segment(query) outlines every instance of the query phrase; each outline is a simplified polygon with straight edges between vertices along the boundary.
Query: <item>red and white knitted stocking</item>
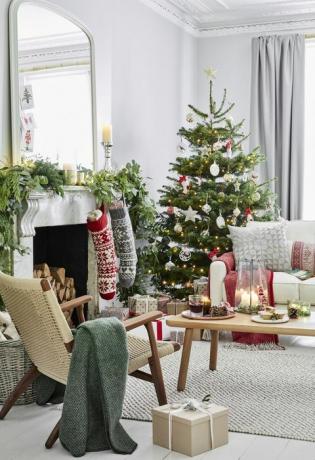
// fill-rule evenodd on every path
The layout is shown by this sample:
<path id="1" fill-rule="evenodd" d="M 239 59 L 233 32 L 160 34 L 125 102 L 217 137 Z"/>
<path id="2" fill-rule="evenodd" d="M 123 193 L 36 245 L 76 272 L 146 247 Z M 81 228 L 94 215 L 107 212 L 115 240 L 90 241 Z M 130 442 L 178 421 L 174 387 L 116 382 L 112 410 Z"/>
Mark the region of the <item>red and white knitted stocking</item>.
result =
<path id="1" fill-rule="evenodd" d="M 106 213 L 99 210 L 89 213 L 87 220 L 87 226 L 92 238 L 97 258 L 98 279 L 99 293 L 102 298 L 108 300 L 113 299 L 116 293 L 116 284 L 117 262 L 115 251 L 112 231 L 108 223 Z"/>

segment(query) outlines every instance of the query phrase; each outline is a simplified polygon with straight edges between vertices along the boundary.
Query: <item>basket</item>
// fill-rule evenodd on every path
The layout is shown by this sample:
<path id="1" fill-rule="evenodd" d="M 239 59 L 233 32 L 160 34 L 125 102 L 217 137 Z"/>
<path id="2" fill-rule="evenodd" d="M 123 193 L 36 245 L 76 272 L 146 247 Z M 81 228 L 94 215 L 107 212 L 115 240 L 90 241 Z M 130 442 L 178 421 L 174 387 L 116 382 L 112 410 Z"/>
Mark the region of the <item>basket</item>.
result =
<path id="1" fill-rule="evenodd" d="M 28 371 L 32 364 L 26 352 L 21 340 L 8 340 L 0 343 L 0 404 L 4 402 L 24 375 Z M 15 404 L 18 405 L 23 405 L 32 403 L 35 399 L 33 385 L 30 385 L 28 389 L 19 397 Z"/>

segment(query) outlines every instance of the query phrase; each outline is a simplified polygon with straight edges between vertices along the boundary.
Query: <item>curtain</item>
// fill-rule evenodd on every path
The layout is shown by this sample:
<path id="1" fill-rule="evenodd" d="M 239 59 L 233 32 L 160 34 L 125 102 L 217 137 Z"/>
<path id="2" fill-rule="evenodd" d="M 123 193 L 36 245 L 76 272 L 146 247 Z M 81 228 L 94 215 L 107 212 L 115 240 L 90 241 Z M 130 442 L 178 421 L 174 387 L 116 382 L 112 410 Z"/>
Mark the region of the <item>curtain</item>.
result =
<path id="1" fill-rule="evenodd" d="M 287 219 L 300 219 L 302 214 L 304 127 L 304 66 L 305 44 L 303 35 L 296 34 L 292 35 L 259 37 L 252 40 L 252 79 L 251 102 L 251 148 L 259 145 L 267 160 L 261 170 L 262 179 L 278 179 L 271 184 L 272 190 L 278 194 L 281 215 Z"/>

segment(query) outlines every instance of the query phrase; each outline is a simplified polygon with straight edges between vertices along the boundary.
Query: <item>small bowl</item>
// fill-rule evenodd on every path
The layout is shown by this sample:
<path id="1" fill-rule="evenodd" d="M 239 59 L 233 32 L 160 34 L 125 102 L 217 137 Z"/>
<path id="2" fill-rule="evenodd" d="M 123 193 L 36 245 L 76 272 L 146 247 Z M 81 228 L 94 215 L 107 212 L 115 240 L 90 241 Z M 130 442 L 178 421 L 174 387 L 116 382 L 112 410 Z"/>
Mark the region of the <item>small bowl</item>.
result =
<path id="1" fill-rule="evenodd" d="M 268 320 L 272 318 L 273 313 L 269 311 L 263 311 L 259 312 L 260 317 L 265 320 Z"/>

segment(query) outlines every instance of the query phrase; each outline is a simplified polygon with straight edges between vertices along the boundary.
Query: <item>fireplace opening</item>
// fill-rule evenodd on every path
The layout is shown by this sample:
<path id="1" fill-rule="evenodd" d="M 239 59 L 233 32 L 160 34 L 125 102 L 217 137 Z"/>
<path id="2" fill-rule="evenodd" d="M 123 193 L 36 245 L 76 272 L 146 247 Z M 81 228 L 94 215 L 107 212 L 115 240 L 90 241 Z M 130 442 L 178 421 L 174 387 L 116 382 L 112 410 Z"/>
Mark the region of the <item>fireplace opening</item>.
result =
<path id="1" fill-rule="evenodd" d="M 88 270 L 88 232 L 85 224 L 80 224 L 76 225 L 51 226 L 47 227 L 37 227 L 33 245 L 33 257 L 34 267 L 42 264 L 46 264 L 50 267 L 58 267 L 64 269 L 68 285 L 70 293 L 71 283 L 76 297 L 87 294 Z M 77 318 L 74 312 L 73 322 L 77 324 Z M 87 310 L 84 315 L 87 317 Z M 69 279 L 73 279 L 73 281 L 69 282 Z M 85 306 L 86 311 L 88 306 Z"/>

